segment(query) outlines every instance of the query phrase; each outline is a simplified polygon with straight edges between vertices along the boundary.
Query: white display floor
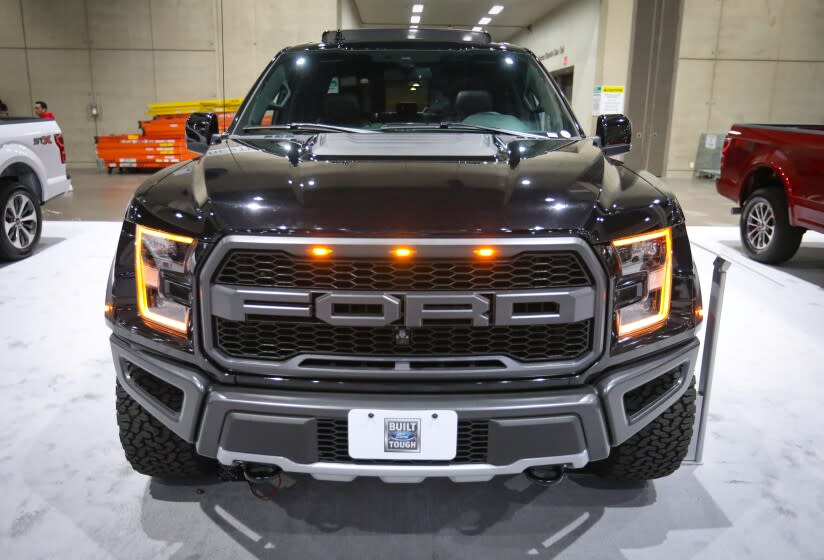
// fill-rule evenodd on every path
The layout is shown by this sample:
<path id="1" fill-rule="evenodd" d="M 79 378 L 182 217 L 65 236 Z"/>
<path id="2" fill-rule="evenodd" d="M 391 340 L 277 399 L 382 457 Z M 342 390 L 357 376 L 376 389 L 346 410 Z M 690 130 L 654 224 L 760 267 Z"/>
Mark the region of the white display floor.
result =
<path id="1" fill-rule="evenodd" d="M 389 485 L 369 479 L 346 484 L 295 477 L 270 503 L 253 498 L 245 484 L 208 482 L 170 486 L 133 473 L 124 459 L 117 437 L 114 404 L 114 375 L 102 313 L 105 284 L 120 225 L 113 223 L 45 222 L 42 250 L 26 261 L 0 266 L 0 558 L 180 558 L 418 558 L 520 558 L 663 559 L 824 558 L 824 274 L 824 236 L 808 234 L 800 257 L 781 269 L 758 265 L 739 254 L 736 228 L 692 228 L 691 234 L 708 304 L 714 252 L 722 252 L 735 262 L 729 272 L 703 466 L 686 466 L 673 476 L 648 484 L 620 487 L 583 476 L 550 489 L 528 484 L 522 476 L 464 485 L 434 479 L 419 485 Z"/>

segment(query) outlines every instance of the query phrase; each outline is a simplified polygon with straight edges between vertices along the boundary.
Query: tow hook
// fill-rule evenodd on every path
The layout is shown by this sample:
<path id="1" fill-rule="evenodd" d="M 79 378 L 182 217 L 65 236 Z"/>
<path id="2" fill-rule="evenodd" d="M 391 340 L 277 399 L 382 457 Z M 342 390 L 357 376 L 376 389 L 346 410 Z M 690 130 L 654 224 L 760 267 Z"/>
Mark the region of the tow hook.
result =
<path id="1" fill-rule="evenodd" d="M 244 479 L 248 482 L 251 493 L 259 499 L 268 500 L 272 499 L 278 492 L 281 488 L 281 477 L 282 469 L 276 466 L 252 463 L 245 463 L 241 466 Z"/>
<path id="2" fill-rule="evenodd" d="M 525 470 L 524 473 L 528 480 L 536 484 L 548 487 L 558 485 L 565 477 L 565 466 L 561 465 L 562 466 L 543 466 L 531 467 Z"/>

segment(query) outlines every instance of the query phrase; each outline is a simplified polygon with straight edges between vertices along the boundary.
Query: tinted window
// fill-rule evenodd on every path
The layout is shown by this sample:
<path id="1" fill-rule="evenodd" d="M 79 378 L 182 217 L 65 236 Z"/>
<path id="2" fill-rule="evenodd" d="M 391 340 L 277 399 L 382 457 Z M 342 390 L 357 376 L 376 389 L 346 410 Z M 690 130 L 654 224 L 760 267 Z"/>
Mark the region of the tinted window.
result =
<path id="1" fill-rule="evenodd" d="M 298 123 L 320 123 L 378 130 L 413 124 L 436 126 L 440 123 L 462 123 L 524 132 L 545 133 L 552 137 L 578 136 L 574 124 L 538 63 L 530 55 L 493 50 L 329 50 L 291 52 L 281 56 L 261 83 L 240 119 L 239 132 L 246 126 Z"/>

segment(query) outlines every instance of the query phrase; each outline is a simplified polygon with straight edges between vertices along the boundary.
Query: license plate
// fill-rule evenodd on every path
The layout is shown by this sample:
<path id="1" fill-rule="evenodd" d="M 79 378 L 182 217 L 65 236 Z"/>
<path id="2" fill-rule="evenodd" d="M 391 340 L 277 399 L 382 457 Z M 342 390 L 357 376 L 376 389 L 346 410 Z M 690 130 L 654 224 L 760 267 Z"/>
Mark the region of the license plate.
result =
<path id="1" fill-rule="evenodd" d="M 457 415 L 455 411 L 445 410 L 392 410 L 354 409 L 348 413 L 348 445 L 349 455 L 354 459 L 430 460 L 451 460 L 456 456 L 457 442 Z"/>

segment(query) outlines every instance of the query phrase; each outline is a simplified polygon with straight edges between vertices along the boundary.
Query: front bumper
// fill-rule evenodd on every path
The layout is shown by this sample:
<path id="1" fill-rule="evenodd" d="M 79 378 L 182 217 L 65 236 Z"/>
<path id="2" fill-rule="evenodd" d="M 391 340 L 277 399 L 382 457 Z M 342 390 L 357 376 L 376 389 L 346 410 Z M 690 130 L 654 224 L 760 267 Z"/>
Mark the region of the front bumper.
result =
<path id="1" fill-rule="evenodd" d="M 158 356 L 113 336 L 111 342 L 118 380 L 125 390 L 151 414 L 186 441 L 194 443 L 199 454 L 217 459 L 221 464 L 248 462 L 275 465 L 288 472 L 302 472 L 323 480 L 350 480 L 358 476 L 376 476 L 391 482 L 416 482 L 428 477 L 448 477 L 456 481 L 483 481 L 502 474 L 517 474 L 532 466 L 565 465 L 575 469 L 608 456 L 610 448 L 627 440 L 672 405 L 689 388 L 699 347 L 697 339 L 648 357 L 606 371 L 596 384 L 558 390 L 466 395 L 418 395 L 331 393 L 250 388 L 216 383 L 193 367 Z M 482 421 L 489 428 L 485 462 L 464 463 L 432 462 L 327 461 L 318 459 L 318 420 L 346 420 L 349 410 L 365 408 L 400 410 L 454 409 L 460 421 Z M 673 386 L 634 414 L 628 414 L 624 407 L 624 394 L 663 375 L 675 373 Z M 134 367 L 182 390 L 183 400 L 180 410 L 171 410 L 135 381 Z"/>

